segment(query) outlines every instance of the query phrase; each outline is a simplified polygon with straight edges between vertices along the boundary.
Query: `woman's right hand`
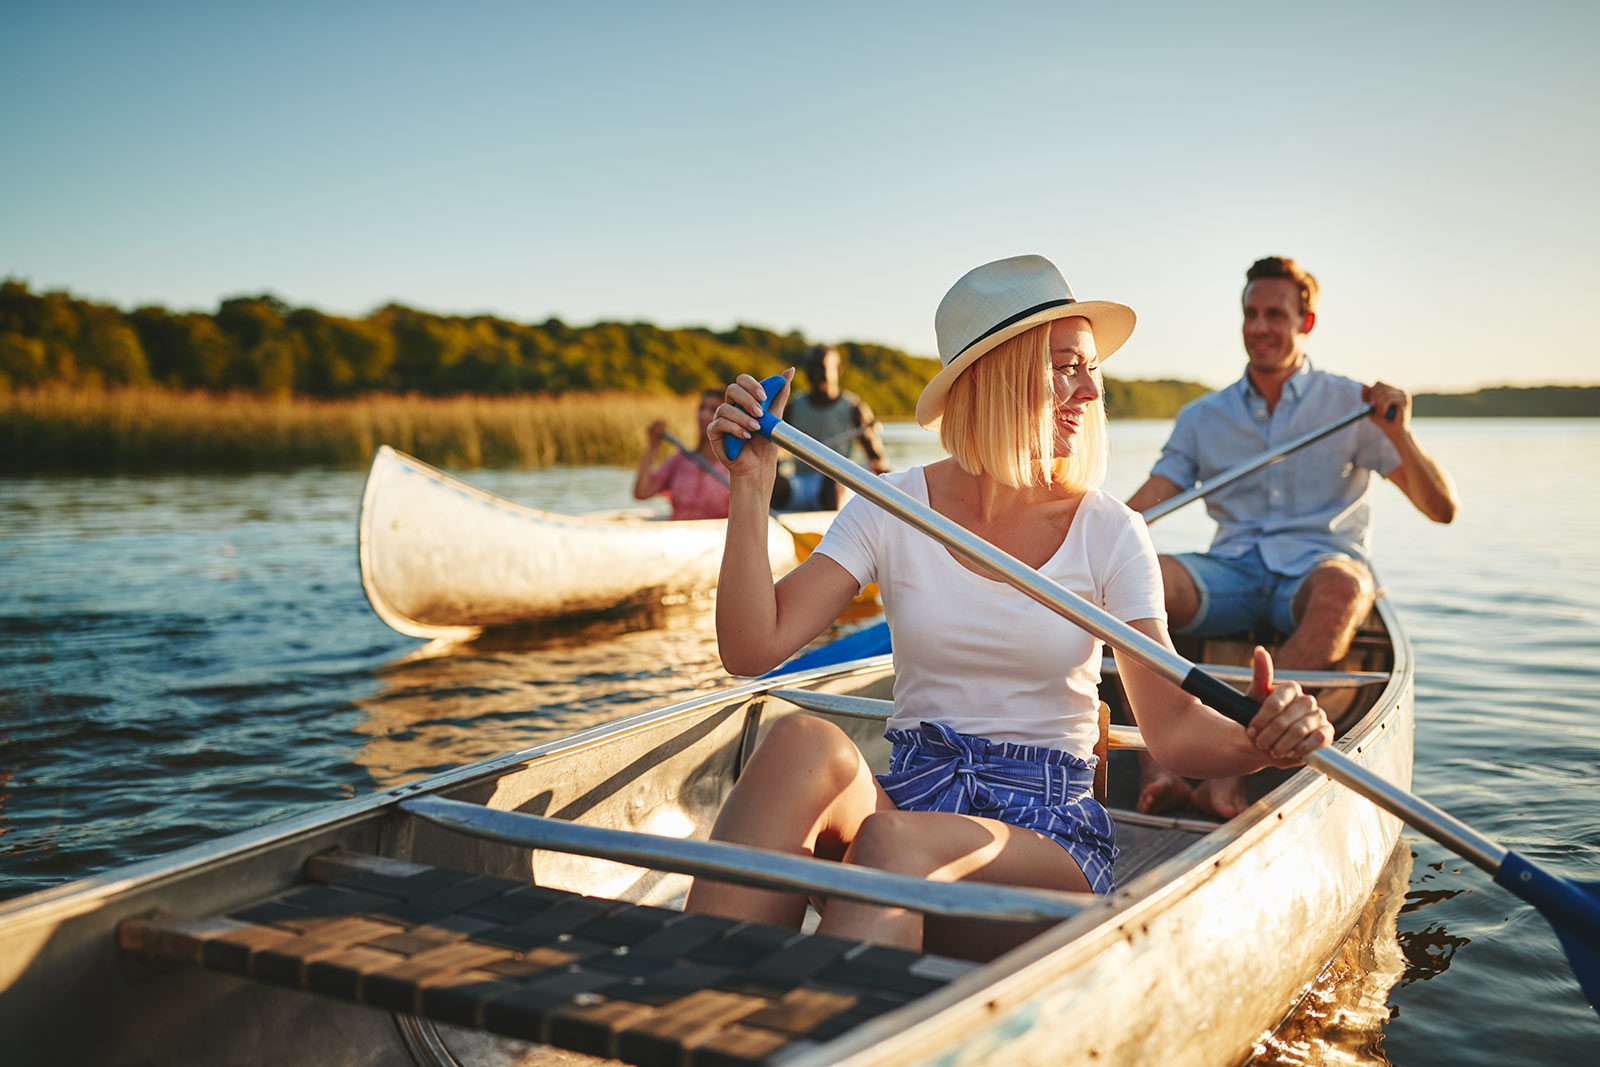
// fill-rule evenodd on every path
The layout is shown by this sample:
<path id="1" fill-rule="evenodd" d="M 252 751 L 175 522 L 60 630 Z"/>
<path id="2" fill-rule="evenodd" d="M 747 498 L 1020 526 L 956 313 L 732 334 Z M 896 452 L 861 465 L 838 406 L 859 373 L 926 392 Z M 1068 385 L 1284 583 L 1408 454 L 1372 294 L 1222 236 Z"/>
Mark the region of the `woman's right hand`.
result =
<path id="1" fill-rule="evenodd" d="M 657 419 L 647 429 L 648 448 L 653 452 L 660 446 L 667 429 L 667 424 L 665 420 Z"/>
<path id="2" fill-rule="evenodd" d="M 724 403 L 718 407 L 716 416 L 707 427 L 707 436 L 732 476 L 738 477 L 775 469 L 779 447 L 756 431 L 759 427 L 759 417 L 764 405 L 775 417 L 781 417 L 790 394 L 794 368 L 790 367 L 782 373 L 786 383 L 776 397 L 767 397 L 758 379 L 743 373 L 726 388 Z M 728 460 L 723 438 L 731 435 L 746 440 L 746 445 L 736 460 Z"/>
<path id="3" fill-rule="evenodd" d="M 1334 729 L 1314 696 L 1303 692 L 1298 684 L 1293 682 L 1273 685 L 1274 666 L 1270 654 L 1259 645 L 1253 651 L 1253 682 L 1248 695 L 1262 704 L 1260 709 L 1247 727 L 1247 736 L 1261 758 L 1271 766 L 1285 769 L 1300 766 L 1308 753 L 1332 743 Z"/>

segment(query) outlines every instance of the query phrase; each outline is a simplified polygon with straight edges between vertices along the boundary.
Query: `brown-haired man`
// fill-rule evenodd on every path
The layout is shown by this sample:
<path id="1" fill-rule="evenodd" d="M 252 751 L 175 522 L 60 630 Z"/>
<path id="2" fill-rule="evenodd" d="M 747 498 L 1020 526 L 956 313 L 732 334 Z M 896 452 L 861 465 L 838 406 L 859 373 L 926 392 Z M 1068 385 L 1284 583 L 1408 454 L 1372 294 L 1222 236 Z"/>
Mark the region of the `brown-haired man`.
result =
<path id="1" fill-rule="evenodd" d="M 1376 590 L 1369 560 L 1370 507 L 1366 499 L 1373 471 L 1390 479 L 1429 519 L 1448 524 L 1458 507 L 1452 481 L 1412 436 L 1410 395 L 1381 381 L 1368 385 L 1312 368 L 1304 345 L 1316 322 L 1317 280 L 1290 258 L 1274 256 L 1259 260 L 1248 269 L 1242 299 L 1246 373 L 1236 384 L 1185 405 L 1147 481 L 1127 502 L 1140 512 L 1294 437 L 1327 425 L 1366 401 L 1375 414 L 1207 496 L 1207 509 L 1219 527 L 1209 552 L 1160 557 L 1170 630 L 1178 634 L 1212 635 L 1261 628 L 1288 634 L 1274 660 L 1282 668 L 1327 669 L 1344 656 L 1356 629 L 1372 606 Z M 1190 800 L 1204 810 L 1230 817 L 1246 805 L 1239 779 L 1210 780 L 1194 790 L 1147 759 L 1139 809 L 1158 810 Z"/>

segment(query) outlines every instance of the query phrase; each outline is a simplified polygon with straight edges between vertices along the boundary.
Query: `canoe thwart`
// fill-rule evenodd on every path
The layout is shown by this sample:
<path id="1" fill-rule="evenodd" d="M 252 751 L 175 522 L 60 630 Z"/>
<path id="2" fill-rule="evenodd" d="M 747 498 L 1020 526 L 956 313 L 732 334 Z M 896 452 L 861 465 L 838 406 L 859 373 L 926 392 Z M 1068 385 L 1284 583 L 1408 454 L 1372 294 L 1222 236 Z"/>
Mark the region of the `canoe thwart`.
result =
<path id="1" fill-rule="evenodd" d="M 974 882 L 938 882 L 869 868 L 714 841 L 676 838 L 607 828 L 507 811 L 426 795 L 398 802 L 402 811 L 448 829 L 476 837 L 527 847 L 603 858 L 654 869 L 761 888 L 835 896 L 885 906 L 903 907 L 936 916 L 991 922 L 1033 924 L 1066 920 L 1099 900 L 1095 895 L 1020 888 Z"/>
<path id="2" fill-rule="evenodd" d="M 1322 671 L 1289 669 L 1273 671 L 1275 682 L 1296 681 L 1306 688 L 1315 690 L 1348 689 L 1386 683 L 1391 674 L 1385 671 Z M 1243 689 L 1247 689 L 1252 680 L 1252 668 L 1248 666 L 1208 663 L 1196 663 L 1196 667 L 1206 673 Z M 1108 652 L 1102 659 L 1102 677 L 1119 677 L 1120 671 L 1116 659 Z"/>
<path id="3" fill-rule="evenodd" d="M 117 938 L 126 953 L 185 962 L 207 969 L 632 1063 L 754 1064 L 825 1041 L 933 991 L 975 966 L 944 958 L 764 925 L 613 901 L 503 879 L 350 853 L 317 856 L 305 865 L 309 881 L 224 917 L 192 919 L 159 914 L 123 920 Z"/>
<path id="4" fill-rule="evenodd" d="M 805 710 L 833 715 L 885 721 L 893 712 L 893 702 L 889 700 L 820 692 L 791 688 L 775 688 L 768 694 L 774 698 L 781 699 Z M 1138 728 L 1113 724 L 1107 728 L 1108 747 L 1112 749 L 1146 750 L 1146 745 Z"/>

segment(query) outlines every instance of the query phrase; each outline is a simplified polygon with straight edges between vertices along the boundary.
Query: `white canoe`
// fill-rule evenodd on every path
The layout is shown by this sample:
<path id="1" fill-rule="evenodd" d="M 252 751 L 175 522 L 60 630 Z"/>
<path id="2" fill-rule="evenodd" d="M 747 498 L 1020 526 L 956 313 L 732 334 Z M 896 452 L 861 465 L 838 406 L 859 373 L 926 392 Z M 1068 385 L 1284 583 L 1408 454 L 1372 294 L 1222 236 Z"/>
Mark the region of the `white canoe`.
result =
<path id="1" fill-rule="evenodd" d="M 907 906 L 995 918 L 1023 896 L 1061 921 L 990 961 L 961 961 L 680 913 L 687 869 L 752 748 L 775 719 L 804 710 L 836 721 L 880 768 L 892 663 L 885 656 L 694 695 L 668 706 L 0 905 L 0 1025 L 7 1063 L 219 1065 L 446 1065 L 566 1067 L 597 1062 L 527 1040 L 634 1063 L 831 1065 L 950 1064 L 1238 1064 L 1287 1015 L 1355 927 L 1399 840 L 1398 820 L 1314 771 L 1271 772 L 1250 808 L 1223 825 L 1142 816 L 1125 806 L 1137 786 L 1130 753 L 1114 753 L 1109 801 L 1121 850 L 1112 894 L 1088 899 L 980 884 L 873 884 Z M 1408 788 L 1412 761 L 1411 649 L 1382 602 L 1338 674 L 1304 679 L 1330 703 L 1345 704 L 1338 747 L 1373 773 Z M 819 880 L 883 873 L 737 848 L 728 870 L 777 877 L 777 861 L 802 864 L 822 893 L 858 892 Z M 1111 677 L 1101 696 L 1120 700 Z M 1325 1003 L 1322 1017 L 1349 1022 Z"/>
<path id="2" fill-rule="evenodd" d="M 363 586 L 374 611 L 393 629 L 422 638 L 469 639 L 486 629 L 533 623 L 569 615 L 600 613 L 649 604 L 672 603 L 708 593 L 717 585 L 726 520 L 667 521 L 637 511 L 570 516 L 520 505 L 473 486 L 385 445 L 374 458 L 365 488 L 359 526 L 360 563 Z M 769 550 L 777 574 L 797 565 L 795 538 L 776 522 L 769 523 Z M 832 511 L 786 514 L 783 522 L 796 532 L 821 534 L 834 517 Z"/>

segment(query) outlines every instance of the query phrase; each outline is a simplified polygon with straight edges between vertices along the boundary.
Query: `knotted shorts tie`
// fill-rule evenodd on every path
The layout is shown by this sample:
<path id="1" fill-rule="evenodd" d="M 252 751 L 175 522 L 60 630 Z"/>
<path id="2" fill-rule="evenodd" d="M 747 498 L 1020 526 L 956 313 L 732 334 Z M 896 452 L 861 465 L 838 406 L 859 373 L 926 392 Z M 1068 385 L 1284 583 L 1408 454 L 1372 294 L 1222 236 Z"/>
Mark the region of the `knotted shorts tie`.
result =
<path id="1" fill-rule="evenodd" d="M 937 722 L 922 722 L 915 730 L 890 730 L 885 735 L 892 745 L 889 771 L 876 779 L 900 810 L 951 812 L 988 818 L 1040 833 L 1058 842 L 1078 864 L 1094 893 L 1108 893 L 1114 884 L 1115 830 L 1109 814 L 1093 797 L 1094 764 L 1057 749 L 997 741 L 961 733 Z"/>

